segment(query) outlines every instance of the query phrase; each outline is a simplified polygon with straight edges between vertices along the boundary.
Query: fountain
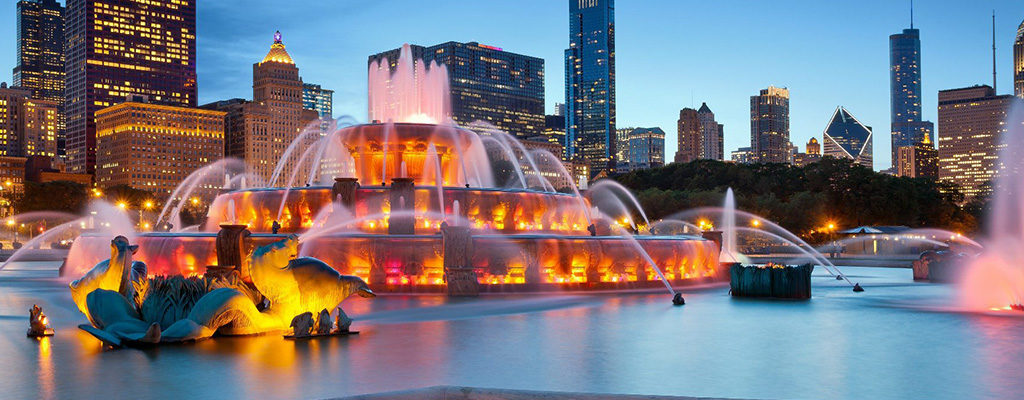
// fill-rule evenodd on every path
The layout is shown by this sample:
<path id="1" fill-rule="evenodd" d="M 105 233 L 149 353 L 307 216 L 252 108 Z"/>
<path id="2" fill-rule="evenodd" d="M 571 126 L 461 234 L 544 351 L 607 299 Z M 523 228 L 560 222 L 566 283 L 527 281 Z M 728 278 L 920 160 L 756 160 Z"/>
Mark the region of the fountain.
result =
<path id="1" fill-rule="evenodd" d="M 554 155 L 529 150 L 513 137 L 480 123 L 478 132 L 452 125 L 447 93 L 447 73 L 442 66 L 413 63 L 409 47 L 404 45 L 397 65 L 375 62 L 369 66 L 369 124 L 335 124 L 335 130 L 315 141 L 301 134 L 289 148 L 268 184 L 285 186 L 234 185 L 225 175 L 226 164 L 198 173 L 179 193 L 206 186 L 203 176 L 216 176 L 214 187 L 223 189 L 210 204 L 207 222 L 194 232 L 154 232 L 137 234 L 133 241 L 140 246 L 135 258 L 146 263 L 150 275 L 204 275 L 229 260 L 217 258 L 218 231 L 227 226 L 245 227 L 253 247 L 264 246 L 293 234 L 299 235 L 298 254 L 322 260 L 340 273 L 365 279 L 376 292 L 430 292 L 469 295 L 483 292 L 633 289 L 665 286 L 676 296 L 672 286 L 721 279 L 718 244 L 698 236 L 637 234 L 631 218 L 622 230 L 609 210 L 593 210 L 594 206 Z M 85 233 L 75 241 L 67 273 L 75 277 L 105 257 L 111 239 Z M 498 182 L 492 167 L 499 160 L 516 165 L 512 180 Z M 630 209 L 643 214 L 634 198 L 624 196 Z M 161 215 L 170 220 L 179 207 L 166 207 Z M 548 176 L 560 177 L 568 187 L 558 189 Z M 611 184 L 599 184 L 590 190 L 610 189 Z M 327 176 L 334 179 L 330 186 L 322 183 Z"/>
<path id="2" fill-rule="evenodd" d="M 1024 256 L 1024 187 L 1024 159 L 1015 153 L 1024 145 L 1024 106 L 1017 100 L 1008 112 L 1005 133 L 1001 137 L 1002 148 L 999 158 L 999 165 L 1003 168 L 996 178 L 983 242 L 985 250 L 977 256 L 949 254 L 962 261 L 951 279 L 959 282 L 962 304 L 970 309 L 1000 311 L 1007 310 L 1024 311 L 1024 270 L 1020 263 Z"/>

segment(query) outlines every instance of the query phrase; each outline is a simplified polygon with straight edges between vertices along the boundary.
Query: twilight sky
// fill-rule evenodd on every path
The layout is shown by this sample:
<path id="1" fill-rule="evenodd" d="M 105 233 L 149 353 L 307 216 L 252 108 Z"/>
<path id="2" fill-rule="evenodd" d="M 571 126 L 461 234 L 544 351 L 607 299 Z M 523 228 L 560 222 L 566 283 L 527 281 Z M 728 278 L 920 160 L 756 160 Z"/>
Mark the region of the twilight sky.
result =
<path id="1" fill-rule="evenodd" d="M 749 97 L 770 84 L 791 89 L 791 140 L 801 147 L 812 136 L 819 138 L 835 107 L 841 104 L 874 131 L 875 170 L 889 167 L 889 107 L 888 36 L 909 26 L 908 0 L 827 1 L 813 0 L 660 0 L 618 0 L 616 7 L 617 126 L 658 126 L 666 131 L 666 157 L 671 160 L 676 148 L 676 121 L 679 109 L 707 102 L 725 128 L 725 153 L 749 144 Z M 282 30 L 286 46 L 305 80 L 335 90 L 334 116 L 350 115 L 361 121 L 366 119 L 366 56 L 408 43 L 430 45 L 447 41 L 479 42 L 546 59 L 546 107 L 550 114 L 555 102 L 564 102 L 563 51 L 568 42 L 568 3 L 564 0 L 469 1 L 342 0 L 316 1 L 200 0 L 198 14 L 198 65 L 200 103 L 235 97 L 251 98 L 251 65 L 266 55 L 274 30 Z M 936 121 L 937 90 L 991 83 L 991 12 L 997 11 L 998 92 L 1012 93 L 1012 43 L 1024 13 L 1024 3 L 1018 0 L 918 0 L 915 5 L 915 27 L 921 29 L 925 119 Z M 0 10 L 0 24 L 5 39 L 0 41 L 0 81 L 9 81 L 15 58 L 15 0 L 6 0 L 7 8 Z"/>

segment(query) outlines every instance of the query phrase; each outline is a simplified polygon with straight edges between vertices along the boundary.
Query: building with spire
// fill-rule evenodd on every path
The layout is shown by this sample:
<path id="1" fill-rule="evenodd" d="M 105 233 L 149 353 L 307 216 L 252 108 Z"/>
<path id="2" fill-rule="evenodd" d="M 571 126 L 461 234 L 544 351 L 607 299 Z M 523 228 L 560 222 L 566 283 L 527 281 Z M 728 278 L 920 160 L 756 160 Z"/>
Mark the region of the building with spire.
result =
<path id="1" fill-rule="evenodd" d="M 269 181 L 277 164 L 287 148 L 305 128 L 319 119 L 317 111 L 303 108 L 303 84 L 298 68 L 286 50 L 280 31 L 274 33 L 274 40 L 266 56 L 259 62 L 253 64 L 253 101 L 234 99 L 207 104 L 202 107 L 226 112 L 224 141 L 225 156 L 243 159 L 249 171 L 265 181 Z M 319 139 L 316 135 L 309 135 L 309 142 Z M 291 171 L 294 165 L 286 165 L 285 170 Z M 322 135 L 323 131 L 314 125 L 314 129 Z M 288 164 L 294 164 L 297 160 L 293 160 Z"/>
<path id="2" fill-rule="evenodd" d="M 615 170 L 616 153 L 615 45 L 614 0 L 569 0 L 569 48 L 565 50 L 566 128 L 566 147 L 567 158 L 588 163 L 592 175 Z"/>
<path id="3" fill-rule="evenodd" d="M 67 0 L 65 16 L 65 101 L 67 166 L 71 173 L 94 173 L 95 165 L 96 138 L 95 111 L 126 101 L 127 96 L 138 95 L 146 96 L 153 102 L 194 108 L 197 102 L 196 47 L 196 0 L 157 0 L 128 2 L 119 0 Z"/>
<path id="4" fill-rule="evenodd" d="M 1014 77 L 1014 93 L 1017 97 L 1024 98 L 1024 21 L 1022 21 L 1018 28 L 1017 34 L 1013 45 Z"/>
<path id="5" fill-rule="evenodd" d="M 863 124 L 844 108 L 840 106 L 834 112 L 823 133 L 824 150 L 823 155 L 838 158 L 846 158 L 866 167 L 873 168 L 872 128 Z"/>
<path id="6" fill-rule="evenodd" d="M 911 21 L 909 29 L 904 29 L 901 33 L 891 35 L 889 39 L 890 49 L 890 91 L 891 113 L 891 157 L 893 170 L 897 169 L 898 156 L 897 151 L 899 147 L 917 144 L 926 140 L 933 143 L 932 134 L 934 127 L 931 121 L 922 121 L 921 44 L 919 30 L 913 27 L 913 11 L 911 8 Z"/>

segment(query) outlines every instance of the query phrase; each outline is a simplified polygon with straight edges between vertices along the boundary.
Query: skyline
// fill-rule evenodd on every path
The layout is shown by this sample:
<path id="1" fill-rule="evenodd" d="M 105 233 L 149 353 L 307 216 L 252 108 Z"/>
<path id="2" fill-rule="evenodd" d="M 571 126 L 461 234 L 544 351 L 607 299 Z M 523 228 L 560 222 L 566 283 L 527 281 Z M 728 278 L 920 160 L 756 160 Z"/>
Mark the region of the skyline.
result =
<path id="1" fill-rule="evenodd" d="M 725 153 L 749 145 L 749 97 L 771 84 L 791 91 L 791 141 L 800 148 L 813 136 L 819 139 L 836 106 L 844 106 L 875 130 L 875 169 L 883 169 L 890 164 L 888 135 L 877 133 L 889 127 L 888 36 L 910 26 L 909 3 L 875 0 L 854 7 L 794 0 L 769 4 L 671 2 L 644 1 L 619 4 L 616 10 L 617 127 L 660 127 L 666 131 L 666 153 L 673 154 L 676 141 L 675 121 L 680 109 L 707 102 L 725 128 Z M 568 6 L 563 2 L 529 0 L 514 4 L 487 4 L 467 10 L 447 2 L 406 17 L 392 11 L 407 1 L 386 1 L 378 4 L 324 3 L 282 8 L 266 0 L 246 2 L 246 13 L 238 13 L 238 1 L 198 4 L 198 45 L 199 103 L 238 97 L 251 98 L 251 64 L 261 57 L 275 30 L 280 30 L 305 80 L 335 91 L 335 117 L 350 115 L 361 122 L 366 119 L 366 56 L 406 43 L 426 45 L 448 41 L 474 41 L 545 59 L 545 109 L 549 115 L 564 98 L 564 50 L 568 44 Z M 937 120 L 937 91 L 991 83 L 991 12 L 995 9 L 1000 94 L 1012 92 L 1012 45 L 1024 8 L 1008 0 L 964 4 L 953 1 L 916 2 L 914 27 L 921 30 L 924 120 Z M 0 15 L 12 38 L 0 44 L 0 81 L 10 82 L 14 61 L 15 0 Z M 776 47 L 761 46 L 749 37 L 768 38 Z M 701 15 L 680 25 L 672 16 Z M 842 15 L 846 22 L 835 24 L 833 15 Z M 764 23 L 789 19 L 799 23 Z M 387 25 L 370 21 L 390 21 Z"/>

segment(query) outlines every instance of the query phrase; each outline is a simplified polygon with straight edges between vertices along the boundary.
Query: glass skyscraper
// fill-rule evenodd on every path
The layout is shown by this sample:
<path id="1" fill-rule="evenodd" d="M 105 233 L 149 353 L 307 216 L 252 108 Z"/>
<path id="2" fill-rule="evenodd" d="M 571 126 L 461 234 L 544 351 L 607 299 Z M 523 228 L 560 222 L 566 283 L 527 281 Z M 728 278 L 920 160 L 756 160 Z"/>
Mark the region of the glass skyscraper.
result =
<path id="1" fill-rule="evenodd" d="M 321 119 L 327 119 L 332 118 L 333 110 L 333 90 L 322 88 L 320 84 L 304 83 L 302 89 L 302 100 L 304 109 L 309 110 L 316 111 L 318 115 Z"/>
<path id="2" fill-rule="evenodd" d="M 790 99 L 788 89 L 771 86 L 760 91 L 759 95 L 751 96 L 750 106 L 751 114 L 751 153 L 749 161 L 759 163 L 790 163 L 792 154 L 790 140 L 790 120 L 789 107 Z"/>
<path id="3" fill-rule="evenodd" d="M 544 59 L 506 51 L 501 48 L 473 42 L 464 43 L 451 41 L 428 47 L 414 45 L 410 46 L 413 59 L 422 61 L 425 67 L 432 62 L 445 66 L 448 70 L 452 119 L 460 125 L 472 128 L 471 124 L 477 121 L 486 122 L 519 138 L 533 137 L 542 134 L 545 128 L 544 99 Z M 368 56 L 368 65 L 376 61 L 382 63 L 386 60 L 393 72 L 396 68 L 401 49 L 399 48 Z"/>
<path id="4" fill-rule="evenodd" d="M 96 111 L 125 101 L 129 95 L 145 95 L 151 102 L 190 107 L 195 107 L 197 102 L 196 47 L 196 0 L 155 0 L 143 1 L 105 0 L 68 0 L 65 16 L 66 61 L 65 88 L 66 141 L 67 165 L 71 173 L 93 173 L 95 168 L 96 130 L 94 115 Z"/>
<path id="5" fill-rule="evenodd" d="M 1019 25 L 1013 48 L 1014 72 L 1014 94 L 1018 97 L 1024 98 L 1024 21 Z"/>
<path id="6" fill-rule="evenodd" d="M 565 50 L 566 98 L 566 154 L 569 159 L 579 160 L 588 164 L 592 175 L 604 170 L 614 171 L 616 162 L 615 75 L 614 0 L 569 0 L 569 48 Z"/>
<path id="7" fill-rule="evenodd" d="M 873 168 L 873 156 L 872 133 L 871 127 L 865 126 L 843 107 L 838 106 L 823 133 L 824 155 L 839 158 L 845 158 L 852 159 L 856 163 L 869 168 Z"/>
<path id="8" fill-rule="evenodd" d="M 931 137 L 933 130 L 933 124 L 928 121 L 922 121 L 921 56 L 921 46 L 919 30 L 912 28 L 902 30 L 902 34 L 894 34 L 890 36 L 890 85 L 891 107 L 891 164 L 895 169 L 898 160 L 897 149 L 903 146 L 911 146 L 925 141 L 934 142 Z"/>

